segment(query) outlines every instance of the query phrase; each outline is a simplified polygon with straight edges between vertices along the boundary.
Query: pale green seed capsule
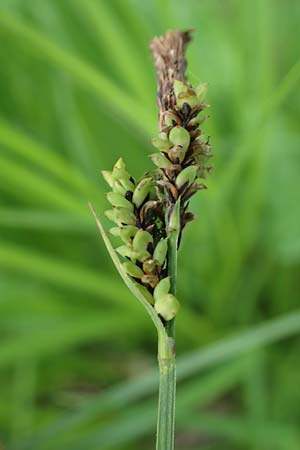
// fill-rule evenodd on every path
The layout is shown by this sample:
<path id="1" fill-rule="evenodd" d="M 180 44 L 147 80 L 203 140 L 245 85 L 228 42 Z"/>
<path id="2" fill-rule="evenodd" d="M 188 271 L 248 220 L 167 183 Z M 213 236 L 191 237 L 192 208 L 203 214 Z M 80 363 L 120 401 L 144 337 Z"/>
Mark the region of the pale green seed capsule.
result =
<path id="1" fill-rule="evenodd" d="M 151 186 L 152 182 L 152 178 L 143 178 L 139 183 L 135 189 L 133 194 L 132 201 L 138 209 L 141 205 L 142 205 L 146 198 L 149 193 Z"/>
<path id="2" fill-rule="evenodd" d="M 208 83 L 201 83 L 197 86 L 196 87 L 196 92 L 198 99 L 198 100 L 200 104 L 205 97 L 208 89 Z"/>
<path id="3" fill-rule="evenodd" d="M 179 196 L 172 210 L 169 221 L 168 231 L 169 233 L 173 233 L 174 232 L 179 233 L 181 226 L 180 210 L 181 206 L 181 200 Z"/>
<path id="4" fill-rule="evenodd" d="M 130 244 L 136 233 L 137 233 L 138 229 L 136 226 L 132 225 L 128 225 L 120 228 L 120 236 L 123 242 L 127 244 L 127 243 Z"/>
<path id="5" fill-rule="evenodd" d="M 129 275 L 135 278 L 141 279 L 144 274 L 142 270 L 143 269 L 141 269 L 133 263 L 129 261 L 127 261 L 123 263 L 122 266 L 124 268 L 128 275 Z"/>
<path id="6" fill-rule="evenodd" d="M 158 262 L 152 259 L 147 259 L 143 264 L 143 271 L 147 274 L 151 274 L 155 269 L 158 263 Z"/>
<path id="7" fill-rule="evenodd" d="M 166 168 L 170 166 L 171 165 L 171 161 L 165 156 L 162 154 L 159 153 L 155 153 L 149 156 L 152 161 L 157 167 L 162 168 Z"/>
<path id="8" fill-rule="evenodd" d="M 109 186 L 112 188 L 114 184 L 114 179 L 111 171 L 108 171 L 104 170 L 102 171 L 101 172 L 103 177 Z"/>
<path id="9" fill-rule="evenodd" d="M 169 321 L 173 319 L 177 314 L 180 307 L 180 305 L 178 301 L 174 295 L 170 294 L 165 294 L 155 301 L 154 307 L 158 314 L 163 317 L 166 321 Z"/>
<path id="10" fill-rule="evenodd" d="M 155 288 L 153 295 L 156 302 L 161 296 L 163 296 L 169 293 L 170 287 L 170 278 L 168 277 L 161 279 Z"/>
<path id="11" fill-rule="evenodd" d="M 175 80 L 174 83 L 174 90 L 176 98 L 176 105 L 180 108 L 182 108 L 184 103 L 188 103 L 191 108 L 198 106 L 199 102 L 195 90 L 191 88 L 191 87 L 184 83 L 179 80 Z"/>
<path id="12" fill-rule="evenodd" d="M 133 246 L 134 250 L 138 253 L 143 253 L 146 251 L 148 244 L 153 242 L 153 238 L 151 234 L 148 232 L 141 229 L 139 229 L 135 236 L 133 240 Z"/>
<path id="13" fill-rule="evenodd" d="M 168 150 L 170 147 L 171 146 L 169 140 L 164 140 L 158 137 L 153 137 L 151 140 L 152 145 L 159 149 L 160 150 Z"/>
<path id="14" fill-rule="evenodd" d="M 131 256 L 137 260 L 142 263 L 151 257 L 151 254 L 146 250 L 142 250 L 144 251 L 133 251 Z"/>
<path id="15" fill-rule="evenodd" d="M 161 267 L 163 265 L 165 261 L 168 249 L 168 240 L 167 238 L 159 241 L 155 248 L 153 255 L 153 259 L 157 261 Z"/>
<path id="16" fill-rule="evenodd" d="M 127 209 L 132 212 L 134 208 L 132 203 L 122 196 L 121 194 L 113 192 L 106 193 L 108 201 L 115 207 L 119 207 Z"/>
<path id="17" fill-rule="evenodd" d="M 174 80 L 174 84 L 173 85 L 174 91 L 176 98 L 181 94 L 186 92 L 187 87 L 185 83 L 179 80 Z"/>
<path id="18" fill-rule="evenodd" d="M 121 169 L 126 170 L 126 166 L 124 162 L 123 158 L 119 158 L 115 164 L 113 169 Z"/>
<path id="19" fill-rule="evenodd" d="M 181 109 L 186 102 L 191 108 L 198 106 L 199 102 L 199 101 L 195 92 L 196 91 L 190 90 L 188 92 L 177 97 L 176 104 Z"/>
<path id="20" fill-rule="evenodd" d="M 187 183 L 187 186 L 190 186 L 194 181 L 196 177 L 198 169 L 198 166 L 194 165 L 192 166 L 187 167 L 180 172 L 176 179 L 176 185 L 179 189 Z"/>
<path id="21" fill-rule="evenodd" d="M 120 255 L 124 257 L 128 257 L 131 258 L 132 256 L 132 248 L 126 245 L 123 245 L 119 247 L 114 250 Z"/>
<path id="22" fill-rule="evenodd" d="M 114 192 L 122 195 L 122 197 L 125 197 L 125 195 L 127 191 L 126 187 L 125 189 L 124 186 L 119 182 L 114 182 L 113 185 L 112 189 L 113 191 Z"/>
<path id="23" fill-rule="evenodd" d="M 179 163 L 182 163 L 186 155 L 186 150 L 180 146 L 178 145 L 176 146 L 175 146 L 170 149 L 169 148 L 168 154 L 170 158 L 173 163 L 177 163 L 179 160 Z"/>
<path id="24" fill-rule="evenodd" d="M 120 231 L 121 231 L 119 227 L 114 227 L 109 230 L 110 234 L 111 234 L 116 237 L 119 237 L 120 235 Z"/>
<path id="25" fill-rule="evenodd" d="M 172 128 L 169 134 L 169 139 L 172 145 L 175 146 L 180 146 L 185 150 L 187 150 L 189 146 L 190 142 L 190 135 L 188 131 L 184 127 L 178 126 L 174 126 L 176 127 Z"/>
<path id="26" fill-rule="evenodd" d="M 106 210 L 104 213 L 104 214 L 110 221 L 115 222 L 116 220 L 115 214 L 115 210 Z"/>
<path id="27" fill-rule="evenodd" d="M 135 225 L 136 223 L 136 218 L 133 212 L 129 211 L 128 209 L 122 208 L 115 208 L 115 214 L 114 212 L 115 221 L 119 226 L 128 225 Z"/>
<path id="28" fill-rule="evenodd" d="M 198 126 L 202 124 L 207 118 L 207 116 L 205 115 L 200 115 L 200 112 L 199 115 L 189 121 L 189 125 L 196 126 Z"/>
<path id="29" fill-rule="evenodd" d="M 114 168 L 112 174 L 113 178 L 115 182 L 119 182 L 122 186 L 123 185 L 126 190 L 130 190 L 133 191 L 135 186 L 133 182 L 130 180 L 130 176 L 128 172 L 125 170 L 121 168 Z"/>
<path id="30" fill-rule="evenodd" d="M 172 118 L 167 116 L 167 117 L 164 118 L 164 122 L 165 126 L 170 127 L 168 126 L 173 126 L 173 120 Z"/>
<path id="31" fill-rule="evenodd" d="M 165 132 L 160 132 L 159 134 L 159 138 L 164 141 L 169 143 L 168 138 L 168 134 Z"/>

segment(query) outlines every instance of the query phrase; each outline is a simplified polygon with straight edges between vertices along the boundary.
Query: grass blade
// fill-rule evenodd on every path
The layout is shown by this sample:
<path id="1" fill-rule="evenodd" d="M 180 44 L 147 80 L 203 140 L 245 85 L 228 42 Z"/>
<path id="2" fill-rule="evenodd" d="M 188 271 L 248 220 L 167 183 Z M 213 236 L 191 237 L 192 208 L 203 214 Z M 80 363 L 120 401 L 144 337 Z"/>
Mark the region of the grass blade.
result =
<path id="1" fill-rule="evenodd" d="M 87 209 L 84 208 L 84 203 L 76 200 L 76 196 L 72 195 L 47 178 L 36 174 L 29 169 L 0 155 L 0 170 L 2 181 L 0 188 L 9 192 L 12 192 L 24 201 L 24 196 L 29 203 L 36 202 L 44 206 L 49 205 L 61 208 L 73 214 L 77 212 L 81 215 L 87 215 Z"/>
<path id="2" fill-rule="evenodd" d="M 2 118 L 0 118 L 0 143 L 18 156 L 24 158 L 32 163 L 36 164 L 39 168 L 44 169 L 64 182 L 69 184 L 73 188 L 87 194 L 90 190 L 88 183 L 82 174 L 78 173 L 76 169 L 70 165 L 56 152 L 46 148 L 24 134 L 17 130 Z"/>
<path id="3" fill-rule="evenodd" d="M 127 122 L 131 123 L 138 132 L 142 132 L 151 133 L 154 128 L 151 125 L 151 116 L 144 108 L 121 89 L 111 82 L 108 78 L 93 67 L 81 60 L 76 56 L 61 48 L 42 34 L 27 25 L 11 14 L 1 11 L 0 16 L 0 33 L 7 34 L 15 36 L 22 44 L 26 43 L 26 50 L 36 53 L 43 59 L 66 71 L 78 82 L 85 87 L 89 89 L 98 96 L 103 108 L 109 110 Z"/>
<path id="4" fill-rule="evenodd" d="M 254 350 L 279 341 L 283 339 L 294 335 L 300 333 L 300 310 L 251 328 L 233 337 L 230 337 L 218 342 L 180 357 L 177 360 L 177 380 L 181 381 L 202 371 L 207 369 L 232 360 L 242 355 Z M 83 404 L 82 410 L 72 415 L 67 414 L 48 426 L 45 436 L 52 433 L 52 427 L 55 433 L 62 423 L 65 431 L 70 427 L 77 426 L 90 420 L 100 414 L 115 408 L 123 408 L 135 401 L 155 392 L 158 387 L 158 375 L 157 370 L 153 370 L 146 375 L 133 379 L 116 387 L 113 387 L 97 399 L 92 400 Z M 152 412 L 151 413 L 154 421 L 156 420 Z"/>

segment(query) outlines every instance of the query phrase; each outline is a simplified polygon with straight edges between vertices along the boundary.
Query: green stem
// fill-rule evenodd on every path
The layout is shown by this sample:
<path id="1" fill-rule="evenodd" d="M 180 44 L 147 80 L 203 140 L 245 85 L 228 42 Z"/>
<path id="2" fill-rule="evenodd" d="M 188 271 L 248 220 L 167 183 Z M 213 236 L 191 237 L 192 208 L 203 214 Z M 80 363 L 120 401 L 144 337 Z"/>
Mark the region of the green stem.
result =
<path id="1" fill-rule="evenodd" d="M 157 433 L 156 450 L 174 450 L 174 438 L 175 416 L 175 405 L 176 383 L 176 377 L 175 354 L 171 348 L 173 344 L 168 337 L 166 343 L 169 347 L 169 357 L 158 357 L 159 365 L 159 373 L 160 377 L 159 390 L 158 419 L 157 417 Z"/>
<path id="2" fill-rule="evenodd" d="M 169 236 L 168 247 L 168 274 L 170 278 L 170 286 L 171 284 L 170 291 L 171 293 L 176 296 L 177 269 L 177 247 L 178 237 L 177 233 L 173 233 Z M 166 331 L 169 337 L 175 338 L 175 319 L 167 322 L 166 325 Z"/>
<path id="3" fill-rule="evenodd" d="M 166 334 L 159 337 L 158 353 L 159 371 L 159 398 L 157 424 L 157 433 L 156 450 L 174 450 L 175 413 L 176 385 L 176 367 L 175 344 L 175 319 L 167 322 L 165 328 Z M 171 285 L 170 292 L 176 296 L 177 266 L 177 248 L 180 225 L 180 221 L 179 217 L 180 211 L 180 199 L 174 207 L 168 226 L 168 273 Z"/>

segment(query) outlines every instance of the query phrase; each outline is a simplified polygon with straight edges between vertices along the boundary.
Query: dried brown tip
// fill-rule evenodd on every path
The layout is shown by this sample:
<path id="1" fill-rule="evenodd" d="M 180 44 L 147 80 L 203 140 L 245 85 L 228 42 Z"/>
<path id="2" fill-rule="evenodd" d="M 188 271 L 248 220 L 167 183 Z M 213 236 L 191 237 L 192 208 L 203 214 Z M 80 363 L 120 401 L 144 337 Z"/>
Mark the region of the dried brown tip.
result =
<path id="1" fill-rule="evenodd" d="M 174 80 L 186 81 L 185 74 L 187 63 L 185 57 L 186 48 L 191 39 L 191 30 L 182 31 L 176 30 L 169 31 L 164 35 L 153 39 L 150 44 L 150 48 L 153 55 L 157 73 L 158 93 L 159 121 L 159 125 L 160 131 L 163 127 L 163 116 L 164 112 L 174 108 L 176 101 L 173 88 Z"/>

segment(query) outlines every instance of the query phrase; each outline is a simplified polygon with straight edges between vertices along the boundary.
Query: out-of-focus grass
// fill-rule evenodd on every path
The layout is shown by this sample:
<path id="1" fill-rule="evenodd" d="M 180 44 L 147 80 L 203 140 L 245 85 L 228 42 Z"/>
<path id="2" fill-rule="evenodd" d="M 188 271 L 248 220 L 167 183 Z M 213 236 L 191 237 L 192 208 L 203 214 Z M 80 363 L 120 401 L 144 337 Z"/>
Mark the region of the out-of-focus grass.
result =
<path id="1" fill-rule="evenodd" d="M 300 45 L 298 37 L 300 10 L 299 2 L 206 0 L 140 2 L 136 0 L 68 0 L 38 1 L 2 0 L 0 4 L 0 200 L 0 368 L 0 441 L 6 450 L 89 450 L 153 448 L 156 403 L 155 334 L 149 319 L 119 280 L 103 247 L 86 204 L 90 199 L 103 211 L 105 186 L 99 175 L 100 169 L 109 168 L 121 154 L 135 176 L 149 169 L 150 136 L 156 130 L 155 75 L 147 44 L 152 37 L 170 28 L 195 28 L 194 40 L 188 51 L 188 75 L 193 82 L 200 80 L 210 82 L 211 116 L 205 127 L 215 149 L 215 172 L 208 182 L 209 188 L 191 203 L 199 219 L 187 228 L 180 256 L 179 296 L 183 305 L 178 320 L 178 449 L 225 450 L 297 450 L 299 446 L 300 397 L 299 302 L 300 221 L 299 184 Z"/>

